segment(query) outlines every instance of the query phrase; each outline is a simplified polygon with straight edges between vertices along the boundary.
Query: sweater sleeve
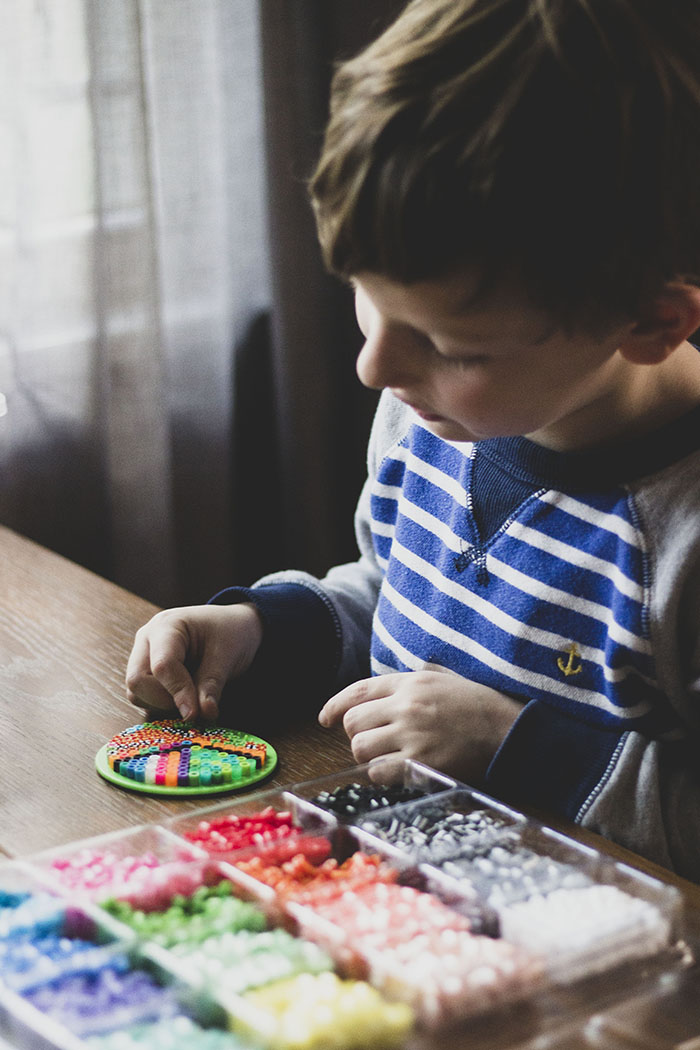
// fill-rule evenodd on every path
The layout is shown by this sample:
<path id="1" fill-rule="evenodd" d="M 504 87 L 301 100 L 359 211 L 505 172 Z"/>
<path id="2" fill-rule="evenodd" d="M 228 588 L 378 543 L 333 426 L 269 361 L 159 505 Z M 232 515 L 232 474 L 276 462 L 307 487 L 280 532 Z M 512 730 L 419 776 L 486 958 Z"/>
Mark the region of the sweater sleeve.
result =
<path id="1" fill-rule="evenodd" d="M 273 715 L 279 723 L 309 717 L 318 710 L 319 700 L 328 690 L 338 664 L 341 645 L 340 628 L 334 610 L 314 587 L 295 582 L 276 582 L 249 588 L 231 587 L 220 592 L 211 599 L 210 604 L 232 604 L 251 602 L 258 608 L 263 625 L 263 640 L 249 671 L 228 691 L 264 707 L 265 716 Z M 224 709 L 228 706 L 228 697 L 224 697 Z"/>
<path id="2" fill-rule="evenodd" d="M 271 574 L 260 579 L 250 588 L 231 587 L 221 591 L 210 600 L 218 604 L 250 602 L 256 605 L 263 623 L 263 641 L 253 664 L 240 684 L 249 692 L 253 690 L 261 698 L 285 697 L 292 700 L 295 717 L 316 713 L 328 697 L 350 682 L 369 675 L 369 660 L 372 620 L 382 578 L 382 571 L 375 557 L 370 524 L 370 491 L 377 467 L 386 450 L 402 436 L 407 424 L 405 408 L 388 395 L 380 399 L 371 434 L 368 453 L 368 477 L 359 500 L 355 517 L 355 531 L 360 555 L 356 561 L 332 568 L 324 578 L 319 579 L 303 571 L 290 570 Z"/>
<path id="3" fill-rule="evenodd" d="M 654 741 L 634 732 L 625 735 L 617 758 L 602 785 L 581 815 L 581 823 L 621 841 L 694 881 L 700 881 L 700 453 L 695 453 L 640 486 L 635 499 L 641 525 L 647 540 L 649 568 L 649 636 L 654 654 L 657 679 L 676 722 L 676 732 Z"/>
<path id="4" fill-rule="evenodd" d="M 488 768 L 485 785 L 488 791 L 503 799 L 554 812 L 573 821 L 578 819 L 591 796 L 599 789 L 618 757 L 626 735 L 617 725 L 606 726 L 590 723 L 540 699 L 526 703 Z"/>

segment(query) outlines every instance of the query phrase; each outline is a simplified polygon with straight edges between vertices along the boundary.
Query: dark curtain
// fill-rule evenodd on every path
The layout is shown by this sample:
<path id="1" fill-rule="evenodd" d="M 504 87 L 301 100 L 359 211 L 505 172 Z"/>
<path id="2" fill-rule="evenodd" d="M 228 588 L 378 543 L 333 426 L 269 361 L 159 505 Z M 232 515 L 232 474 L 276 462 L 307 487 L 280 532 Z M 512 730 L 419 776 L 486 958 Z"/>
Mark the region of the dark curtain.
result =
<path id="1" fill-rule="evenodd" d="M 360 345 L 349 289 L 324 272 L 305 184 L 315 165 L 326 119 L 330 79 L 335 62 L 356 52 L 398 13 L 406 0 L 260 0 L 264 73 L 270 255 L 273 301 L 271 316 L 258 318 L 237 354 L 234 501 L 234 570 L 237 582 L 248 583 L 265 572 L 289 566 L 320 574 L 332 565 L 355 557 L 352 521 L 355 503 L 364 479 L 366 444 L 377 395 L 362 388 L 354 373 L 354 360 Z"/>

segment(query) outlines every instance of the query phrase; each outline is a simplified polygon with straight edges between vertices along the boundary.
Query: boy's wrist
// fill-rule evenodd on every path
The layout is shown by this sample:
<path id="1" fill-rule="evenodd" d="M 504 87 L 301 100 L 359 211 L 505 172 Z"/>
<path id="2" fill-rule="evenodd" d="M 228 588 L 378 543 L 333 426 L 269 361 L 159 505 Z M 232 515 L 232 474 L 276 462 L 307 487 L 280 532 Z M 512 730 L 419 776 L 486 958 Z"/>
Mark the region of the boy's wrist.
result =
<path id="1" fill-rule="evenodd" d="M 246 640 L 249 653 L 249 661 L 252 663 L 263 641 L 264 629 L 262 617 L 259 610 L 253 602 L 246 602 L 230 607 L 239 613 L 243 613 L 245 617 L 245 622 Z"/>
<path id="2" fill-rule="evenodd" d="M 212 605 L 246 607 L 242 615 L 246 624 L 245 630 L 251 629 L 251 648 L 257 647 L 246 670 L 247 686 L 254 689 L 272 705 L 279 703 L 279 697 L 294 697 L 295 708 L 300 717 L 317 714 L 320 701 L 330 694 L 340 659 L 342 642 L 339 626 L 330 602 L 317 590 L 302 582 L 281 580 L 267 582 L 248 587 L 229 587 L 217 593 L 208 603 Z M 248 605 L 255 609 L 256 619 L 249 615 Z"/>

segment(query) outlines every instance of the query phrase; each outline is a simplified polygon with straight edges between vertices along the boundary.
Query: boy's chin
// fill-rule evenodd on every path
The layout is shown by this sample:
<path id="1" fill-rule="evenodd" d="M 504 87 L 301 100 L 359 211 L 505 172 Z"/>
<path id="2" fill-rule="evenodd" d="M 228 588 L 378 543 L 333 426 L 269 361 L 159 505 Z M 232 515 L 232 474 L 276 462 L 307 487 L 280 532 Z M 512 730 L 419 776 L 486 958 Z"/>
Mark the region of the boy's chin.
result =
<path id="1" fill-rule="evenodd" d="M 460 424 L 442 417 L 435 417 L 427 418 L 421 417 L 421 421 L 423 426 L 428 429 L 443 440 L 461 442 L 467 442 L 475 440 L 473 433 Z"/>

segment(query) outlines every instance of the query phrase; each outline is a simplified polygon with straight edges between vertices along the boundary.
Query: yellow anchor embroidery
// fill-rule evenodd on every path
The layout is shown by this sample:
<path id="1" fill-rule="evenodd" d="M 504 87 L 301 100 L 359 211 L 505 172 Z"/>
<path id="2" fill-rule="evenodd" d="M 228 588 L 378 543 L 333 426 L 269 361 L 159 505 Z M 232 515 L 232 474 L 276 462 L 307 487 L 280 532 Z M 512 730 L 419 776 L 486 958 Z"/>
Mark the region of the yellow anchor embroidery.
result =
<path id="1" fill-rule="evenodd" d="M 572 642 L 566 647 L 565 652 L 569 655 L 566 661 L 560 656 L 557 660 L 557 666 L 562 671 L 565 676 L 575 675 L 581 672 L 583 668 L 581 663 L 574 664 L 574 660 L 580 660 L 581 655 L 577 648 L 576 643 Z"/>

